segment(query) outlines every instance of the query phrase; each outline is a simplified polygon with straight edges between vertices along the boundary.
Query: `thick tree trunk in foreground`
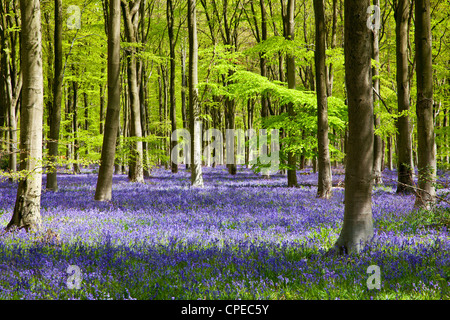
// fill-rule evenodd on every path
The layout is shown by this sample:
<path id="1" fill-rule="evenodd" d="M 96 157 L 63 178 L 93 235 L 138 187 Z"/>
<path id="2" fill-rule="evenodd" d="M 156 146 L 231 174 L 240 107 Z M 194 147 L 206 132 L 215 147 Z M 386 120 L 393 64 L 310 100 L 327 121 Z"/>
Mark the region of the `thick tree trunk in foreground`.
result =
<path id="1" fill-rule="evenodd" d="M 399 0 L 395 14 L 396 22 L 396 48 L 397 70 L 398 109 L 398 113 L 405 112 L 409 112 L 410 106 L 410 81 L 408 73 L 408 46 L 409 30 L 408 21 L 410 13 L 410 2 L 407 0 Z M 412 143 L 412 129 L 409 116 L 407 114 L 397 119 L 397 128 L 398 172 L 398 178 L 397 193 L 411 193 L 413 190 L 407 186 L 413 186 L 413 172 Z"/>
<path id="2" fill-rule="evenodd" d="M 105 201 L 111 200 L 112 188 L 112 181 L 114 166 L 116 143 L 119 127 L 120 103 L 120 0 L 110 0 L 110 14 L 108 30 L 108 100 L 106 117 L 104 129 L 104 133 L 100 167 L 98 177 L 95 196 L 95 200 Z"/>
<path id="3" fill-rule="evenodd" d="M 58 156 L 58 145 L 60 129 L 61 115 L 62 87 L 63 76 L 62 35 L 62 0 L 55 0 L 55 25 L 54 38 L 55 46 L 54 50 L 55 62 L 54 66 L 55 70 L 53 88 L 53 103 L 50 115 L 50 129 L 48 146 L 49 150 L 49 161 L 53 164 L 47 174 L 47 178 L 46 189 L 54 191 L 58 191 L 56 164 L 56 159 Z"/>
<path id="4" fill-rule="evenodd" d="M 363 248 L 364 244 L 372 238 L 373 232 L 372 210 L 371 205 L 373 163 L 373 96 L 371 66 L 371 31 L 366 24 L 367 17 L 366 10 L 370 4 L 370 0 L 345 0 L 345 69 L 348 100 L 349 131 L 347 153 L 345 180 L 345 207 L 343 227 L 339 237 L 331 252 L 348 253 L 357 253 Z"/>
<path id="5" fill-rule="evenodd" d="M 197 87 L 198 81 L 198 76 L 197 72 L 198 66 L 198 51 L 197 32 L 196 9 L 196 0 L 188 0 L 188 18 L 189 40 L 189 104 L 190 124 L 191 146 L 191 183 L 192 187 L 203 187 L 203 182 L 201 162 L 201 128 L 196 122 L 200 120 L 199 118 L 200 110 L 198 103 L 198 91 Z"/>
<path id="6" fill-rule="evenodd" d="M 317 197 L 329 199 L 332 192 L 332 180 L 331 165 L 328 144 L 328 117 L 327 94 L 327 82 L 326 59 L 326 33 L 325 26 L 324 5 L 323 0 L 314 0 L 314 4 L 316 31 L 316 47 L 315 56 L 316 78 L 317 103 L 318 109 L 318 130 L 317 134 L 318 138 L 318 167 L 319 171 L 318 176 L 318 188 Z"/>
<path id="7" fill-rule="evenodd" d="M 20 180 L 12 220 L 7 224 L 7 229 L 14 227 L 24 228 L 28 230 L 39 230 L 41 225 L 40 204 L 42 180 L 42 146 L 43 96 L 43 81 L 41 35 L 41 23 L 40 2 L 36 0 L 20 0 L 22 27 L 22 53 L 21 57 L 23 82 L 21 117 L 20 146 L 22 150 L 21 157 L 20 170 L 26 170 L 27 176 Z"/>
<path id="8" fill-rule="evenodd" d="M 415 11 L 415 36 L 417 73 L 417 104 L 416 108 L 417 120 L 418 162 L 418 181 L 419 189 L 416 195 L 415 207 L 430 209 L 434 203 L 436 194 L 434 185 L 436 178 L 436 150 L 434 129 L 433 104 L 432 50 L 431 21 L 431 13 L 430 0 L 417 0 Z"/>

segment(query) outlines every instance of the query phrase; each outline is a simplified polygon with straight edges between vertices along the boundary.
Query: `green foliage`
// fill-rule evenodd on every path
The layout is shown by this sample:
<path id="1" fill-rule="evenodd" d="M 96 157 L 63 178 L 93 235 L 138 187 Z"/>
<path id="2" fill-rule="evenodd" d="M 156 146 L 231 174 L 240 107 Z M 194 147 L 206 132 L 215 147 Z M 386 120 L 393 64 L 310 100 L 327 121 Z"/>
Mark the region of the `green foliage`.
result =
<path id="1" fill-rule="evenodd" d="M 295 117 L 291 117 L 286 113 L 269 117 L 262 122 L 262 128 L 284 130 L 286 137 L 279 139 L 283 147 L 280 156 L 282 160 L 286 158 L 288 151 L 298 155 L 302 154 L 307 158 L 312 158 L 317 155 L 317 144 L 316 140 L 317 124 L 317 99 L 315 93 L 297 90 L 292 90 L 285 87 L 282 83 L 270 81 L 266 78 L 254 73 L 246 71 L 238 71 L 229 77 L 231 83 L 227 87 L 229 96 L 241 101 L 245 102 L 249 99 L 255 99 L 262 96 L 270 97 L 271 101 L 284 105 L 293 104 L 295 113 Z M 329 126 L 337 132 L 341 132 L 345 130 L 347 119 L 347 108 L 345 104 L 341 99 L 334 97 L 328 98 Z M 337 157 L 342 158 L 342 155 L 338 152 Z M 330 134 L 330 140 L 333 141 L 334 137 Z M 284 168 L 283 160 L 280 168 Z"/>

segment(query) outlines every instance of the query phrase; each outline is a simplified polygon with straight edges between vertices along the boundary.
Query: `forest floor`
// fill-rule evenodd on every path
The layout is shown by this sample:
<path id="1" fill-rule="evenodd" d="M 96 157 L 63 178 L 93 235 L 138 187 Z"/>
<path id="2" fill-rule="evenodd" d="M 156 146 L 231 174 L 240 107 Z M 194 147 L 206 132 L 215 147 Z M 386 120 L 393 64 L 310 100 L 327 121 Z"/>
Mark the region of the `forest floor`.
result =
<path id="1" fill-rule="evenodd" d="M 58 180 L 60 189 L 56 193 L 43 190 L 41 203 L 42 233 L 36 234 L 22 231 L 0 235 L 0 299 L 288 299 L 450 299 L 450 204 L 441 201 L 434 212 L 413 211 L 414 195 L 400 196 L 395 193 L 395 172 L 383 171 L 384 184 L 375 186 L 373 192 L 373 212 L 375 235 L 371 244 L 359 255 L 335 257 L 323 255 L 335 242 L 342 227 L 344 207 L 344 188 L 335 187 L 330 200 L 316 199 L 317 175 L 305 170 L 298 172 L 299 188 L 287 188 L 286 177 L 278 174 L 267 180 L 247 169 L 239 169 L 235 176 L 230 176 L 224 167 L 203 169 L 205 188 L 189 189 L 190 174 L 183 169 L 177 174 L 157 168 L 143 184 L 128 183 L 126 175 L 114 175 L 112 202 L 94 202 L 97 173 L 85 173 L 77 175 L 60 174 Z M 5 228 L 12 214 L 18 184 L 2 181 L 0 185 L 0 226 Z M 449 199 L 450 177 L 449 173 L 440 177 L 438 194 Z M 77 275 L 69 275 L 68 266 L 78 266 L 81 276 L 79 289 L 69 289 Z M 368 266 L 378 266 L 380 270 L 380 289 L 368 288 L 375 283 Z M 333 184 L 339 187 L 344 180 L 343 170 L 333 170 Z"/>

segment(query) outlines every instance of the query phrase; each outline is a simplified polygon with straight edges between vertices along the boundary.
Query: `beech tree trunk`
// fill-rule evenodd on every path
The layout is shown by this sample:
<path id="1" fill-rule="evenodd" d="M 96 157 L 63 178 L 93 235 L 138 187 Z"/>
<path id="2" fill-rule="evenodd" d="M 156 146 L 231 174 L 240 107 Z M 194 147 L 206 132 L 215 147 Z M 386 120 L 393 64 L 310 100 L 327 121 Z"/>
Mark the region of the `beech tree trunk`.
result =
<path id="1" fill-rule="evenodd" d="M 26 170 L 26 176 L 19 181 L 17 195 L 13 215 L 6 228 L 8 230 L 14 227 L 23 228 L 27 230 L 40 230 L 41 225 L 40 206 L 42 179 L 42 140 L 43 126 L 42 128 L 44 99 L 43 95 L 44 89 L 43 85 L 41 20 L 40 0 L 20 0 L 22 27 L 21 41 L 22 45 L 21 59 L 23 79 L 23 85 L 20 130 L 20 147 L 22 151 L 20 158 L 20 170 Z"/>
<path id="2" fill-rule="evenodd" d="M 373 164 L 374 184 L 382 184 L 382 156 L 383 158 L 382 140 L 381 136 L 374 134 L 374 151 Z M 379 30 L 375 28 L 372 32 L 373 45 L 372 50 L 372 58 L 379 64 Z M 379 76 L 378 66 L 374 66 L 372 69 L 373 78 L 373 86 L 377 93 L 380 94 L 380 81 L 377 77 Z M 373 94 L 374 102 L 374 113 L 375 111 L 375 107 L 381 102 L 377 94 Z M 380 125 L 380 118 L 374 114 L 374 125 L 377 129 Z M 380 0 L 373 0 L 373 5 L 380 6 Z"/>
<path id="3" fill-rule="evenodd" d="M 111 200 L 112 192 L 112 182 L 114 167 L 116 144 L 119 128 L 120 102 L 120 11 L 120 0 L 110 0 L 109 20 L 108 31 L 108 99 L 105 124 L 100 166 L 96 188 L 95 200 L 104 201 Z"/>
<path id="4" fill-rule="evenodd" d="M 318 167 L 319 171 L 318 176 L 318 188 L 317 197 L 327 199 L 331 197 L 332 189 L 332 178 L 330 157 L 329 153 L 328 130 L 328 116 L 327 93 L 327 79 L 326 56 L 326 32 L 325 25 L 324 4 L 324 0 L 314 0 L 315 23 L 316 33 L 315 59 L 316 77 L 317 107 L 318 105 L 318 129 L 317 133 L 318 141 Z"/>
<path id="5" fill-rule="evenodd" d="M 434 185 L 436 178 L 436 151 L 434 127 L 433 102 L 432 51 L 431 20 L 431 13 L 430 0 L 416 0 L 415 15 L 415 32 L 417 88 L 417 103 L 416 107 L 417 121 L 418 161 L 418 183 L 419 189 L 416 193 L 415 207 L 430 209 L 435 202 L 435 198 L 436 194 Z"/>
<path id="6" fill-rule="evenodd" d="M 399 0 L 395 13 L 396 23 L 396 44 L 397 76 L 398 106 L 398 112 L 409 112 L 410 106 L 410 81 L 408 71 L 408 45 L 409 29 L 410 1 L 406 0 Z M 397 119 L 397 140 L 398 162 L 397 168 L 398 172 L 398 178 L 397 193 L 410 193 L 414 190 L 407 187 L 413 185 L 413 168 L 414 168 L 412 155 L 412 129 L 409 115 L 405 115 Z"/>
<path id="7" fill-rule="evenodd" d="M 58 156 L 58 145 L 60 129 L 61 115 L 62 88 L 63 74 L 62 38 L 62 0 L 55 0 L 55 19 L 54 42 L 54 71 L 53 94 L 53 102 L 50 114 L 50 127 L 48 147 L 49 149 L 49 160 L 52 164 L 50 169 L 47 174 L 46 190 L 56 191 L 58 190 L 56 164 L 56 159 Z"/>
<path id="8" fill-rule="evenodd" d="M 73 169 L 74 174 L 78 174 L 81 172 L 79 162 L 79 150 L 78 127 L 78 84 L 75 80 L 73 83 L 72 81 L 73 93 L 73 103 L 72 108 L 73 106 L 72 112 L 73 110 L 72 116 L 73 114 L 72 124 L 74 140 L 73 149 L 73 156 L 74 160 Z"/>
<path id="9" fill-rule="evenodd" d="M 187 129 L 188 127 L 188 117 L 187 113 L 186 96 L 186 91 L 188 90 L 187 86 L 186 65 L 186 51 L 185 46 L 186 45 L 182 44 L 181 53 L 181 104 L 182 118 L 183 124 L 183 128 Z"/>
<path id="10" fill-rule="evenodd" d="M 191 183 L 192 187 L 203 187 L 203 182 L 201 162 L 201 129 L 198 124 L 199 122 L 200 108 L 198 102 L 198 91 L 197 87 L 198 81 L 198 53 L 197 30 L 196 7 L 196 0 L 188 0 L 188 21 L 189 43 L 189 102 L 190 124 L 191 146 Z"/>
<path id="11" fill-rule="evenodd" d="M 138 81 L 135 48 L 127 48 L 127 64 L 128 84 L 131 116 L 130 121 L 130 136 L 133 140 L 131 144 L 129 176 L 131 182 L 144 182 L 143 167 L 143 155 L 142 132 L 140 112 Z M 128 43 L 137 43 L 137 38 L 136 40 L 139 16 L 139 9 L 141 0 L 136 0 L 132 2 L 121 1 L 126 35 Z"/>
<path id="12" fill-rule="evenodd" d="M 169 89 L 170 111 L 171 127 L 173 133 L 177 130 L 176 119 L 176 108 L 175 85 L 176 70 L 175 57 L 175 50 L 174 27 L 174 15 L 173 0 L 167 0 L 167 5 L 166 9 L 167 17 L 167 22 L 169 39 L 170 55 L 170 78 Z M 171 169 L 172 173 L 178 173 L 178 163 L 177 159 L 171 159 Z M 177 145 L 177 141 L 170 141 L 172 151 Z"/>
<path id="13" fill-rule="evenodd" d="M 287 10 L 285 18 L 286 26 L 286 39 L 292 41 L 294 40 L 295 26 L 294 16 L 295 12 L 295 0 L 288 0 L 287 5 Z M 288 164 L 289 168 L 287 173 L 288 187 L 297 187 L 296 164 L 296 155 L 290 151 L 288 154 Z M 295 57 L 289 53 L 286 58 L 288 87 L 290 89 L 295 89 L 296 85 L 295 74 Z M 290 117 L 295 117 L 294 107 L 292 103 L 288 103 L 288 112 Z"/>
<path id="14" fill-rule="evenodd" d="M 332 17 L 332 26 L 331 45 L 331 49 L 335 48 L 337 44 L 337 15 L 338 11 L 337 4 L 337 0 L 333 0 L 332 3 L 332 8 L 333 12 Z M 333 65 L 331 62 L 329 65 L 328 71 L 327 96 L 332 96 L 333 86 L 334 76 Z"/>
<path id="15" fill-rule="evenodd" d="M 6 146 L 7 154 L 9 154 L 9 162 L 8 167 L 10 172 L 15 172 L 17 167 L 17 128 L 16 105 L 19 97 L 18 96 L 20 91 L 19 84 L 16 84 L 15 55 L 16 47 L 12 36 L 7 36 L 9 32 L 7 29 L 15 27 L 15 25 L 6 17 L 10 12 L 10 2 L 0 3 L 0 9 L 1 19 L 0 23 L 1 51 L 1 60 L 0 67 L 1 71 L 0 76 L 2 79 L 3 93 L 2 98 L 4 120 L 6 120 L 7 128 L 5 132 L 6 136 Z M 14 4 L 12 4 L 13 8 L 14 10 Z"/>
<path id="16" fill-rule="evenodd" d="M 373 141 L 374 137 L 372 73 L 371 68 L 371 31 L 366 24 L 367 17 L 366 10 L 370 4 L 370 0 L 345 0 L 344 49 L 345 55 L 345 76 L 348 100 L 348 117 L 349 115 L 347 153 L 345 179 L 345 206 L 343 226 L 340 235 L 331 252 L 346 253 L 358 253 L 373 236 L 372 205 L 371 197 L 373 180 L 372 176 L 373 170 Z"/>

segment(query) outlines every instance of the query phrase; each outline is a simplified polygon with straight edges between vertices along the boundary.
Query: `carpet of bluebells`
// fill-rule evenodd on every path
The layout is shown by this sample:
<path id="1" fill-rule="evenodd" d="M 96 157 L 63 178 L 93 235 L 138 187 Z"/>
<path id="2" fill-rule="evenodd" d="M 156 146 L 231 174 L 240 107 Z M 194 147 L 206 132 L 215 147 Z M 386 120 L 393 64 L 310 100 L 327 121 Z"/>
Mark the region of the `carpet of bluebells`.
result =
<path id="1" fill-rule="evenodd" d="M 288 299 L 450 299 L 450 204 L 442 200 L 434 212 L 413 211 L 414 195 L 400 196 L 395 193 L 396 172 L 383 172 L 384 183 L 373 189 L 373 211 L 375 235 L 371 244 L 359 255 L 339 256 L 323 256 L 334 243 L 342 227 L 344 208 L 343 170 L 333 170 L 333 195 L 330 200 L 316 199 L 317 175 L 308 170 L 298 171 L 299 188 L 287 188 L 286 176 L 279 174 L 267 179 L 242 167 L 235 176 L 229 175 L 224 167 L 203 168 L 205 187 L 201 189 L 190 188 L 190 174 L 183 169 L 177 175 L 163 169 L 155 169 L 144 184 L 129 183 L 126 175 L 114 175 L 112 201 L 104 202 L 93 201 L 97 174 L 87 171 L 79 175 L 59 174 L 59 192 L 43 191 L 41 200 L 42 232 L 36 233 L 21 231 L 0 235 L 0 299 Z M 18 183 L 0 181 L 0 227 L 5 227 L 12 215 Z M 368 267 L 372 265 L 380 266 L 381 289 L 368 289 Z M 80 288 L 69 289 L 68 281 L 71 276 L 66 270 L 72 265 L 79 266 L 82 277 Z M 450 175 L 440 174 L 438 195 L 449 200 Z"/>

